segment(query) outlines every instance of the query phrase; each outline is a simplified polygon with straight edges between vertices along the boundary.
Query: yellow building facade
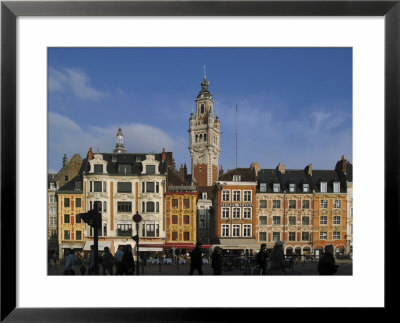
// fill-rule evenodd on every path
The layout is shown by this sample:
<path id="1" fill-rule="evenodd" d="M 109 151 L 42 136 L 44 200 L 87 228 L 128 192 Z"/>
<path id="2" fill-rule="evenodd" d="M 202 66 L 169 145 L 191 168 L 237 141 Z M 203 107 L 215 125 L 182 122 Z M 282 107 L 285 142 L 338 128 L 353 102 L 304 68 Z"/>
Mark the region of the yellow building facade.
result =
<path id="1" fill-rule="evenodd" d="M 59 191 L 57 200 L 58 218 L 58 233 L 59 255 L 62 259 L 65 249 L 69 248 L 74 249 L 82 249 L 84 245 L 84 240 L 85 224 L 77 214 L 85 212 L 84 197 L 82 193 L 77 194 L 69 193 L 60 193 Z"/>
<path id="2" fill-rule="evenodd" d="M 197 241 L 197 204 L 196 206 L 197 198 L 197 192 L 165 192 L 166 214 L 166 242 L 169 244 L 195 244 Z"/>

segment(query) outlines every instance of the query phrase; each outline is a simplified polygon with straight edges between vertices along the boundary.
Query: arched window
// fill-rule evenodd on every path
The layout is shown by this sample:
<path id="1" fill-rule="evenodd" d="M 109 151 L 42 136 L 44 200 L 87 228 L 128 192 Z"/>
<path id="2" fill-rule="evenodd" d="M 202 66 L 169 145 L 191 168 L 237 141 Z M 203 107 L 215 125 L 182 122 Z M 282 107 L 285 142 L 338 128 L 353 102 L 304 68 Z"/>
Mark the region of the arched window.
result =
<path id="1" fill-rule="evenodd" d="M 198 142 L 198 135 L 196 135 L 195 138 L 195 142 Z"/>
<path id="2" fill-rule="evenodd" d="M 201 104 L 201 106 L 200 113 L 203 114 L 204 112 L 204 104 Z"/>
<path id="3" fill-rule="evenodd" d="M 204 141 L 208 140 L 207 139 L 207 134 L 204 134 Z"/>
<path id="4" fill-rule="evenodd" d="M 200 134 L 199 140 L 202 141 L 203 139 L 202 138 L 202 134 Z"/>

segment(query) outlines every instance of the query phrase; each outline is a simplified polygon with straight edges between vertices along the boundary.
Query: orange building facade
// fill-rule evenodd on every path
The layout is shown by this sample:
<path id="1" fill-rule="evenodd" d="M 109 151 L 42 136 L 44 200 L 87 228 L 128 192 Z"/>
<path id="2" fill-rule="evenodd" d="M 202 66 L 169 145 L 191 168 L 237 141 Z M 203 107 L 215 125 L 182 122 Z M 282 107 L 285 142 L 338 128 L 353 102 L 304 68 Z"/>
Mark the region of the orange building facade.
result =
<path id="1" fill-rule="evenodd" d="M 317 255 L 321 249 L 330 243 L 334 246 L 337 253 L 345 253 L 347 229 L 347 194 L 314 194 L 314 213 L 313 224 L 314 228 L 313 237 L 313 244 Z"/>
<path id="2" fill-rule="evenodd" d="M 285 246 L 286 254 L 291 254 L 295 253 L 302 254 L 310 254 L 312 250 L 312 231 L 313 207 L 314 203 L 312 194 L 303 194 L 299 193 L 295 194 L 267 193 L 257 193 L 257 243 L 266 243 L 268 249 L 272 249 L 276 241 L 280 240 L 285 242 Z"/>

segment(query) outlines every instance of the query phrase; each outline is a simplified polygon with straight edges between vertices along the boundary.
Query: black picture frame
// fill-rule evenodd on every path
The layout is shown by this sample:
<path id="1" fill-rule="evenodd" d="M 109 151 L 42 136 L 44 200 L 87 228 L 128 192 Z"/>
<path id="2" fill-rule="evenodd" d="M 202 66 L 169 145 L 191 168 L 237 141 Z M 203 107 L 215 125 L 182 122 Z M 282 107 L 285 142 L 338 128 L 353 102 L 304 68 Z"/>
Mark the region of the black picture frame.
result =
<path id="1" fill-rule="evenodd" d="M 206 308 L 180 308 L 178 303 L 175 308 L 83 308 L 17 308 L 16 273 L 17 269 L 16 258 L 16 193 L 17 189 L 16 178 L 16 53 L 16 20 L 18 16 L 381 16 L 385 18 L 385 171 L 385 249 L 385 305 L 383 309 L 377 309 L 381 315 L 381 310 L 390 310 L 395 306 L 390 292 L 398 286 L 398 273 L 392 273 L 393 264 L 388 263 L 392 255 L 388 250 L 391 239 L 399 236 L 399 190 L 398 186 L 399 174 L 399 153 L 400 63 L 400 0 L 358 1 L 335 1 L 325 0 L 303 1 L 263 0 L 259 1 L 85 1 L 1 1 L 1 215 L 1 261 L 1 322 L 129 322 L 169 322 L 238 321 L 240 311 L 247 308 Z M 252 316 L 266 314 L 265 310 L 252 308 Z M 287 308 L 278 313 L 288 315 Z M 371 165 L 371 180 L 373 180 L 373 165 Z"/>

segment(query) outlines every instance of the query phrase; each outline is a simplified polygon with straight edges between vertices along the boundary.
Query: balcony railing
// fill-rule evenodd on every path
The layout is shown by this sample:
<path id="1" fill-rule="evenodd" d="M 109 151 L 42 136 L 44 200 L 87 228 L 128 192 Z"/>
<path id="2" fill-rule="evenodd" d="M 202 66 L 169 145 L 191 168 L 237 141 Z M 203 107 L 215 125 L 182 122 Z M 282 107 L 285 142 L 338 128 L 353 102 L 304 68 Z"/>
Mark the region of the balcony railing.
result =
<path id="1" fill-rule="evenodd" d="M 131 237 L 132 235 L 132 229 L 128 230 L 117 230 L 117 235 L 120 236 L 127 236 Z"/>

